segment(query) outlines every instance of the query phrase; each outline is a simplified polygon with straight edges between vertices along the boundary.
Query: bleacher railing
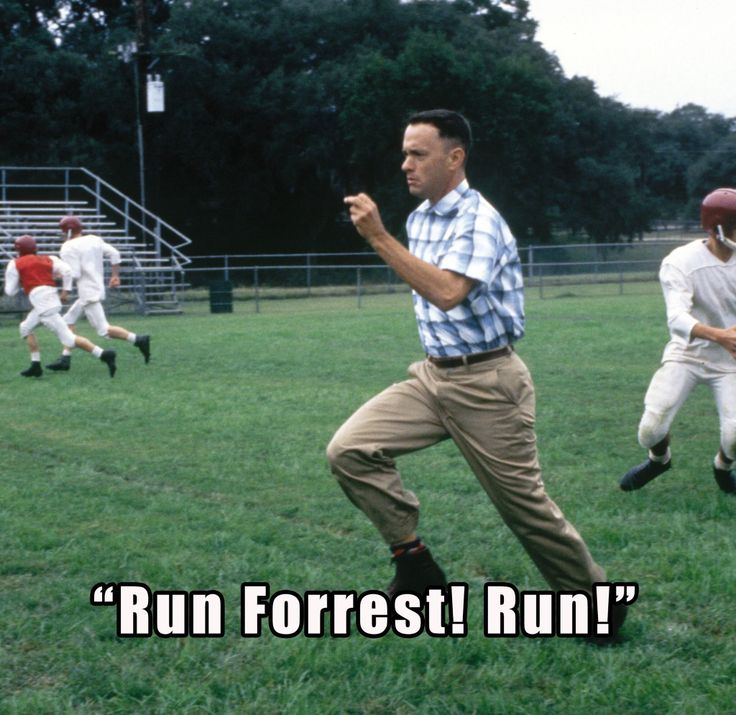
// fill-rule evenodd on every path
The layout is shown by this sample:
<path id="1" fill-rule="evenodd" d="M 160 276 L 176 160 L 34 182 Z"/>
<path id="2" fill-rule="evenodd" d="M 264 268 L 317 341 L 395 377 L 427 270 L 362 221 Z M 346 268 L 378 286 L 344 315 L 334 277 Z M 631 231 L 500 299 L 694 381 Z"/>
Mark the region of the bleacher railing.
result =
<path id="1" fill-rule="evenodd" d="M 125 232 L 153 246 L 158 257 L 175 259 L 178 264 L 183 266 L 189 263 L 189 258 L 180 250 L 190 244 L 191 240 L 169 224 L 98 176 L 83 167 L 22 167 L 0 166 L 0 199 L 6 201 L 10 198 L 17 198 L 22 191 L 33 190 L 36 196 L 41 192 L 68 202 L 80 195 L 91 202 L 98 214 L 106 213 L 120 220 Z"/>

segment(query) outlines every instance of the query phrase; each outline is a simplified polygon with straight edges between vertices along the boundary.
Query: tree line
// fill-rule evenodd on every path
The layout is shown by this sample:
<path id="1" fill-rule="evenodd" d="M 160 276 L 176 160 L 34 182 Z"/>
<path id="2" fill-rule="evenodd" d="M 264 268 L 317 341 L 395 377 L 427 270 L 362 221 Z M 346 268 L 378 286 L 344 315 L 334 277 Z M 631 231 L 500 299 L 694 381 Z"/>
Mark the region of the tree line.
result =
<path id="1" fill-rule="evenodd" d="M 133 196 L 138 192 L 134 71 L 160 73 L 166 85 L 166 112 L 143 114 L 148 206 L 194 239 L 194 253 L 359 250 L 364 246 L 346 222 L 342 198 L 347 192 L 368 191 L 379 202 L 387 228 L 398 234 L 415 201 L 407 194 L 400 170 L 401 137 L 407 116 L 417 110 L 445 106 L 465 113 L 475 130 L 468 177 L 506 217 L 521 242 L 546 242 L 562 230 L 592 241 L 632 240 L 663 219 L 696 220 L 699 198 L 718 185 L 733 185 L 736 166 L 736 121 L 691 104 L 667 113 L 632 107 L 599 95 L 589 78 L 565 76 L 558 61 L 536 40 L 527 0 L 87 0 L 0 0 L 0 165 L 82 165 Z M 138 39 L 135 62 L 124 62 L 118 47 Z"/>

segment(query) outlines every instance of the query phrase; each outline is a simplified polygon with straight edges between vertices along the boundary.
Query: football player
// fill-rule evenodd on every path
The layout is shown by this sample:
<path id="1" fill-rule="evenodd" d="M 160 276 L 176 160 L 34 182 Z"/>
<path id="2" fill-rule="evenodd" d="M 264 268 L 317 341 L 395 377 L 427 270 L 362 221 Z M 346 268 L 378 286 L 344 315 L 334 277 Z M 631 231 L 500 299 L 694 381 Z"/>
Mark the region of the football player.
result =
<path id="1" fill-rule="evenodd" d="M 73 334 L 60 315 L 62 304 L 56 286 L 56 279 L 60 278 L 63 282 L 62 296 L 64 300 L 72 282 L 72 272 L 67 264 L 54 256 L 37 256 L 37 243 L 31 235 L 22 235 L 15 240 L 15 248 L 19 256 L 9 262 L 6 268 L 4 290 L 7 295 L 13 296 L 22 288 L 31 303 L 32 309 L 24 321 L 20 325 L 20 334 L 27 342 L 31 355 L 31 366 L 19 374 L 25 377 L 40 377 L 43 372 L 40 361 L 40 352 L 38 342 L 32 331 L 38 324 L 42 324 L 56 334 L 66 349 L 79 347 L 101 360 L 108 366 L 110 377 L 114 376 L 116 369 L 116 353 L 111 350 L 103 350 L 86 339 Z"/>
<path id="2" fill-rule="evenodd" d="M 102 304 L 105 297 L 104 270 L 103 259 L 107 258 L 111 265 L 110 287 L 120 287 L 119 267 L 121 260 L 120 253 L 115 247 L 93 234 L 83 234 L 83 224 L 77 216 L 66 216 L 61 219 L 59 226 L 65 239 L 60 252 L 61 257 L 71 268 L 77 288 L 78 298 L 66 312 L 63 318 L 72 330 L 80 317 L 84 314 L 99 336 L 127 341 L 136 347 L 142 354 L 146 364 L 150 360 L 150 335 L 137 335 L 121 327 L 109 325 Z M 65 348 L 61 357 L 45 367 L 52 370 L 69 370 L 71 352 Z"/>
<path id="3" fill-rule="evenodd" d="M 736 479 L 731 471 L 736 451 L 736 188 L 719 188 L 705 196 L 701 208 L 701 224 L 708 233 L 708 238 L 693 241 L 672 251 L 662 262 L 659 276 L 664 294 L 670 338 L 665 348 L 661 366 L 652 378 L 644 400 L 645 408 L 638 430 L 639 444 L 648 450 L 648 459 L 628 471 L 620 481 L 621 490 L 628 491 L 639 489 L 671 468 L 670 427 L 678 411 L 696 385 L 707 384 L 713 392 L 720 422 L 720 445 L 713 462 L 713 475 L 718 486 L 723 492 L 736 493 Z"/>

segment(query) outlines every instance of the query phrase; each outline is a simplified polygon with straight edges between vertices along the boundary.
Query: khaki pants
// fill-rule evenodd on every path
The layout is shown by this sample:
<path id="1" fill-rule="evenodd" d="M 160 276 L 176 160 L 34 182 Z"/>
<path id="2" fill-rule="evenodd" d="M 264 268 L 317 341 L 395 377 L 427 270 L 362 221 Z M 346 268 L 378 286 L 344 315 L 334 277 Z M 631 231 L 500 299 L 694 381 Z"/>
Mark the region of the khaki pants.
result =
<path id="1" fill-rule="evenodd" d="M 326 451 L 331 468 L 349 499 L 367 514 L 388 544 L 398 543 L 416 530 L 420 506 L 415 494 L 404 488 L 394 459 L 452 437 L 498 511 L 529 554 L 550 586 L 556 590 L 591 590 L 592 583 L 605 580 L 605 573 L 593 560 L 584 541 L 545 492 L 536 451 L 534 386 L 525 364 L 514 352 L 505 356 L 467 366 L 443 369 L 426 360 L 409 366 L 410 380 L 392 385 L 359 408 L 336 433 Z"/>

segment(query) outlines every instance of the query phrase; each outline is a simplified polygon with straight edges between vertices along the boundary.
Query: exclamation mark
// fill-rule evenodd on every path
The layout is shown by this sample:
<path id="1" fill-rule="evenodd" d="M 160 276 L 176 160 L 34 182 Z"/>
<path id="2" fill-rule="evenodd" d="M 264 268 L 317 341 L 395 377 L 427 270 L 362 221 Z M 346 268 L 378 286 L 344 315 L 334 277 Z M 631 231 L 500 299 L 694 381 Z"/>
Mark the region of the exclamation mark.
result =
<path id="1" fill-rule="evenodd" d="M 595 585 L 594 589 L 595 595 L 595 611 L 597 624 L 595 630 L 595 635 L 603 636 L 609 634 L 610 630 L 611 605 L 610 598 L 611 584 L 607 585 Z"/>
<path id="2" fill-rule="evenodd" d="M 449 603 L 449 611 L 451 635 L 456 636 L 467 636 L 467 631 L 466 613 L 467 607 L 467 592 L 468 588 L 467 584 L 451 584 L 448 589 L 450 598 Z"/>

